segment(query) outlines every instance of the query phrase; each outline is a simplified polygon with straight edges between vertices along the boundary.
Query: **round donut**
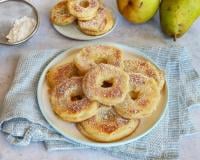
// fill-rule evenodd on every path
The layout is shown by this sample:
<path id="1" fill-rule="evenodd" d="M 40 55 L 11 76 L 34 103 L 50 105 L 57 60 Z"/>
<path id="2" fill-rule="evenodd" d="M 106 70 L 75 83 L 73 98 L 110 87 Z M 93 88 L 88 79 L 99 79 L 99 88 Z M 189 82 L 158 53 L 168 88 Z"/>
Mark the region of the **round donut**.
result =
<path id="1" fill-rule="evenodd" d="M 77 127 L 82 134 L 88 138 L 94 140 L 94 141 L 105 142 L 110 142 L 119 140 L 131 134 L 136 130 L 139 125 L 139 122 L 141 121 L 134 119 L 128 120 L 121 117 L 114 111 L 112 107 L 105 106 L 101 105 L 96 115 L 87 120 L 77 123 Z"/>
<path id="2" fill-rule="evenodd" d="M 154 65 L 148 61 L 142 58 L 137 57 L 139 58 L 135 58 L 131 60 L 125 60 L 124 63 L 124 70 L 129 73 L 132 72 L 134 72 L 141 73 L 149 77 L 154 78 L 158 85 L 161 91 L 165 83 L 164 72 L 160 70 Z"/>
<path id="3" fill-rule="evenodd" d="M 106 23 L 105 19 L 106 21 L 106 9 L 104 7 L 100 7 L 97 12 L 97 14 L 93 19 L 86 21 L 78 20 L 78 24 L 81 30 L 85 30 L 96 31 L 98 32 L 103 30 L 105 27 Z"/>
<path id="4" fill-rule="evenodd" d="M 69 12 L 74 16 L 78 18 L 78 20 L 90 20 L 96 16 L 98 8 L 100 7 L 100 2 L 97 0 L 69 0 L 67 4 Z"/>
<path id="5" fill-rule="evenodd" d="M 65 25 L 72 23 L 76 18 L 70 14 L 67 8 L 67 4 L 68 0 L 64 0 L 66 1 L 62 1 L 56 4 L 51 11 L 50 19 L 53 24 L 64 26 Z"/>
<path id="6" fill-rule="evenodd" d="M 80 27 L 80 30 L 84 33 L 91 36 L 98 36 L 106 33 L 110 31 L 114 25 L 115 22 L 111 11 L 107 9 L 105 9 L 106 13 L 105 11 L 105 17 L 102 17 L 102 18 L 104 22 L 105 23 L 102 23 L 101 27 L 100 25 L 101 29 L 97 31 L 96 31 L 88 29 L 84 29 Z M 98 21 L 100 21 L 99 19 Z"/>
<path id="7" fill-rule="evenodd" d="M 136 119 L 140 118 L 144 118 L 144 117 L 152 114 L 152 113 L 156 108 L 160 99 L 160 96 L 159 89 L 154 79 L 143 75 L 144 74 L 138 73 L 130 73 L 129 75 L 130 79 L 129 83 L 130 87 L 129 93 L 127 95 L 124 101 L 114 106 L 115 111 L 120 115 L 125 118 L 130 119 L 136 118 Z"/>
<path id="8" fill-rule="evenodd" d="M 101 63 L 111 64 L 112 65 L 117 67 L 121 67 L 123 64 L 123 53 L 120 49 L 110 46 L 98 45 L 94 46 L 89 46 L 82 49 L 80 51 L 76 56 L 74 60 L 77 67 L 80 71 L 83 75 L 84 74 L 94 67 Z"/>
<path id="9" fill-rule="evenodd" d="M 127 73 L 120 69 L 111 65 L 107 64 L 100 64 L 93 68 L 85 75 L 83 79 L 83 83 L 82 88 L 83 86 L 83 91 L 88 98 L 92 100 L 95 100 L 103 104 L 108 105 L 114 105 L 120 103 L 124 100 L 129 89 L 129 77 Z"/>
<path id="10" fill-rule="evenodd" d="M 65 62 L 61 63 L 49 69 L 46 75 L 46 77 L 48 84 L 50 87 L 51 88 L 60 83 L 64 81 L 68 78 L 75 77 L 73 76 L 78 76 L 79 74 L 78 75 L 78 70 L 74 63 L 70 62 L 72 63 L 66 62 L 68 63 Z"/>
<path id="11" fill-rule="evenodd" d="M 97 113 L 98 107 L 98 103 L 94 101 L 90 100 L 86 97 L 84 95 L 82 89 L 82 78 L 80 77 L 73 77 L 70 79 L 68 79 L 56 86 L 51 90 L 50 99 L 52 106 L 54 112 L 61 118 L 66 121 L 73 122 L 79 122 L 87 119 L 91 117 Z"/>

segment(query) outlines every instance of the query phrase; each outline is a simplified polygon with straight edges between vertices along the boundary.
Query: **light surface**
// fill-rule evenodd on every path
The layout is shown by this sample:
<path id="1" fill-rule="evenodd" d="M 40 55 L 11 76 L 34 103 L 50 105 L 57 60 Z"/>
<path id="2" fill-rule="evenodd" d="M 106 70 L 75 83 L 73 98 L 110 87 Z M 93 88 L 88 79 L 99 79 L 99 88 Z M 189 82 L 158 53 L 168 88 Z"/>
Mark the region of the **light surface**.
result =
<path id="1" fill-rule="evenodd" d="M 86 43 L 69 39 L 59 34 L 54 30 L 49 21 L 49 11 L 53 5 L 58 1 L 54 0 L 27 0 L 34 4 L 38 10 L 41 18 L 41 24 L 39 29 L 35 36 L 28 41 L 22 45 L 9 47 L 0 45 L 0 101 L 1 103 L 9 87 L 12 80 L 18 59 L 19 54 L 29 54 L 29 51 L 36 49 L 61 48 L 59 49 L 67 48 L 81 44 Z M 182 45 L 187 47 L 189 50 L 193 60 L 193 65 L 196 70 L 200 73 L 200 29 L 200 19 L 195 23 L 187 34 L 186 34 L 180 39 L 175 43 L 170 39 L 164 36 L 161 31 L 159 25 L 159 17 L 157 16 L 149 22 L 145 24 L 141 25 L 134 25 L 126 21 L 120 16 L 118 14 L 119 18 L 118 24 L 115 30 L 110 34 L 106 36 L 101 39 L 94 41 L 111 41 L 126 44 L 128 45 L 137 44 L 137 43 L 149 46 L 166 46 L 170 44 Z M 46 160 L 100 160 L 104 159 L 107 160 L 119 160 L 118 158 L 109 156 L 109 155 L 99 151 L 87 150 L 75 150 L 54 152 L 50 153 L 45 150 L 44 145 L 39 143 L 30 145 L 25 147 L 16 147 L 12 145 L 8 144 L 4 135 L 0 132 L 0 159 L 5 160 L 33 160 L 37 159 Z M 200 140 L 200 134 L 197 136 L 185 137 L 181 139 L 180 154 L 180 160 L 199 160 Z M 104 0 L 110 7 L 116 7 L 115 0 Z"/>

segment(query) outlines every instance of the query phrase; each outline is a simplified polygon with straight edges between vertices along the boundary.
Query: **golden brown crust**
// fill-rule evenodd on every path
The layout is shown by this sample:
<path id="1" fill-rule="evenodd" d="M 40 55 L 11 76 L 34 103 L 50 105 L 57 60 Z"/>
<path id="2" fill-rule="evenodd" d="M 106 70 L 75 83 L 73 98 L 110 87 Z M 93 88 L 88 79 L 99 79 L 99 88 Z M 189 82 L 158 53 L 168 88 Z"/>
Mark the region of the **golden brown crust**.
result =
<path id="1" fill-rule="evenodd" d="M 92 140 L 100 142 L 110 142 L 119 140 L 133 133 L 139 125 L 140 121 L 138 119 L 150 116 L 157 107 L 157 105 L 160 99 L 160 90 L 162 89 L 165 82 L 163 72 L 160 70 L 150 62 L 143 58 L 136 57 L 130 60 L 123 61 L 123 52 L 119 49 L 111 46 L 99 45 L 92 46 L 88 46 L 79 50 L 76 50 L 78 53 L 73 60 L 69 58 L 65 60 L 53 67 L 47 72 L 46 79 L 50 88 L 50 100 L 53 111 L 62 119 L 65 121 L 74 122 L 78 122 L 77 127 L 82 134 Z M 81 75 L 85 77 L 77 77 Z"/>
<path id="2" fill-rule="evenodd" d="M 72 122 L 77 122 L 82 121 L 89 118 L 95 114 L 96 114 L 98 107 L 98 103 L 94 101 L 89 100 L 87 97 L 85 97 L 82 91 L 82 78 L 80 77 L 74 77 L 70 79 L 68 79 L 57 85 L 51 90 L 50 100 L 51 100 L 52 107 L 54 111 L 58 115 L 64 120 Z"/>
<path id="3" fill-rule="evenodd" d="M 90 139 L 101 142 L 109 142 L 116 141 L 125 137 L 129 135 L 135 131 L 139 124 L 139 120 L 128 120 L 121 117 L 110 107 L 101 105 L 96 115 L 89 119 L 79 123 L 77 125 L 78 128 L 81 133 Z"/>
<path id="4" fill-rule="evenodd" d="M 82 74 L 84 74 L 92 68 L 99 64 L 99 63 L 103 63 L 110 64 L 117 67 L 122 67 L 123 61 L 123 53 L 120 49 L 110 46 L 100 45 L 96 45 L 94 46 L 89 46 L 82 49 L 80 51 L 76 56 L 74 60 L 75 64 Z"/>
<path id="5" fill-rule="evenodd" d="M 142 58 L 135 58 L 130 60 L 125 60 L 124 63 L 124 70 L 129 73 L 133 72 L 136 73 L 141 73 L 151 78 L 154 78 L 158 85 L 161 91 L 165 83 L 164 72 L 160 70 L 150 62 Z"/>
<path id="6" fill-rule="evenodd" d="M 51 88 L 60 83 L 61 83 L 67 79 L 72 77 L 77 76 L 79 75 L 78 70 L 73 62 L 66 62 L 68 63 L 63 63 L 55 66 L 49 69 L 46 75 L 46 77 L 48 84 Z"/>
<path id="7" fill-rule="evenodd" d="M 78 20 L 78 24 L 81 30 L 88 30 L 96 32 L 102 31 L 105 27 L 106 23 L 106 9 L 102 7 L 100 7 L 97 12 L 97 14 L 93 19 L 86 21 L 84 21 Z"/>
<path id="8" fill-rule="evenodd" d="M 50 19 L 53 24 L 60 25 L 62 26 L 65 25 L 72 23 L 76 18 L 70 14 L 69 13 L 68 8 L 67 10 L 67 6 L 68 0 L 64 0 L 66 1 L 62 1 L 58 3 L 52 8 L 51 12 Z"/>
<path id="9" fill-rule="evenodd" d="M 76 17 L 79 19 L 77 20 L 90 20 L 96 16 L 98 8 L 100 7 L 100 2 L 97 0 L 69 0 L 69 2 L 67 4 L 68 9 L 70 13 L 71 14 Z"/>
<path id="10" fill-rule="evenodd" d="M 110 31 L 114 25 L 115 22 L 113 17 L 112 12 L 107 9 L 106 10 L 106 16 L 104 21 L 105 23 L 105 25 L 103 29 L 96 31 L 91 30 L 87 29 L 84 29 L 80 27 L 80 30 L 84 33 L 91 36 L 95 36 L 102 35 Z"/>
<path id="11" fill-rule="evenodd" d="M 157 109 L 156 108 L 160 99 L 160 94 L 159 89 L 154 79 L 143 75 L 144 74 L 136 73 L 130 73 L 129 75 L 130 79 L 129 84 L 130 84 L 130 88 L 129 92 L 126 96 L 125 100 L 121 103 L 118 104 L 114 106 L 114 108 L 118 114 L 119 114 L 123 117 L 128 119 L 139 118 L 143 118 L 152 114 L 153 111 Z"/>
<path id="12" fill-rule="evenodd" d="M 108 64 L 99 64 L 99 65 L 93 68 L 84 76 L 83 83 L 82 87 L 85 94 L 89 99 L 98 101 L 99 102 L 106 105 L 114 105 L 123 101 L 129 89 L 129 77 L 127 73 L 118 68 Z M 104 82 L 110 83 L 112 85 L 108 87 L 104 86 Z"/>

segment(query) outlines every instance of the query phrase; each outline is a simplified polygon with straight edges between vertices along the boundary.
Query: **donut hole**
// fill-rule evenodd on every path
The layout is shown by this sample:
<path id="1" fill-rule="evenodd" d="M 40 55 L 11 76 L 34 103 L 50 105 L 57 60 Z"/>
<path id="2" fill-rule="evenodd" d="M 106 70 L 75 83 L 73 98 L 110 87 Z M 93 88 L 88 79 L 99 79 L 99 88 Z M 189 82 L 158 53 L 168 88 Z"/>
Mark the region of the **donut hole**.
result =
<path id="1" fill-rule="evenodd" d="M 82 95 L 72 95 L 71 97 L 71 101 L 78 101 L 84 98 L 83 97 Z"/>
<path id="2" fill-rule="evenodd" d="M 84 8 L 87 8 L 89 6 L 89 2 L 86 0 L 82 0 L 84 1 L 81 1 L 79 5 Z"/>
<path id="3" fill-rule="evenodd" d="M 137 91 L 133 91 L 129 92 L 129 94 L 132 100 L 135 100 L 139 98 L 139 92 Z"/>
<path id="4" fill-rule="evenodd" d="M 102 88 L 109 88 L 113 86 L 113 79 L 109 79 L 111 80 L 104 80 L 101 85 Z"/>

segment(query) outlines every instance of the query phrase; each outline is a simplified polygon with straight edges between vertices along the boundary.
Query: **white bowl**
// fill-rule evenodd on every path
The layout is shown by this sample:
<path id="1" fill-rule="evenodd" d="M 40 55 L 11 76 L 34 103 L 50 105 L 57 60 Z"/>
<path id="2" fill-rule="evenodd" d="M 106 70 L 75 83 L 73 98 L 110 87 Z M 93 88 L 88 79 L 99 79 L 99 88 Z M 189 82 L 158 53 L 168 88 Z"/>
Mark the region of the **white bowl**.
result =
<path id="1" fill-rule="evenodd" d="M 75 142 L 90 146 L 99 147 L 106 147 L 117 146 L 129 143 L 135 141 L 140 138 L 147 134 L 158 124 L 166 109 L 168 98 L 168 93 L 167 84 L 165 84 L 165 86 L 162 92 L 162 103 L 159 104 L 159 106 L 156 111 L 154 111 L 152 116 L 142 119 L 140 124 L 136 131 L 127 137 L 121 140 L 115 142 L 105 143 L 96 142 L 88 139 L 81 134 L 73 123 L 66 122 L 62 120 L 57 116 L 55 114 L 52 110 L 48 95 L 48 87 L 45 78 L 46 72 L 47 74 L 48 69 L 60 62 L 71 54 L 73 53 L 73 51 L 77 50 L 88 45 L 88 44 L 87 44 L 69 49 L 60 54 L 49 63 L 44 70 L 41 75 L 39 81 L 37 92 L 38 103 L 41 111 L 44 116 L 51 126 L 60 133 L 67 138 Z M 107 45 L 111 45 L 121 49 L 125 52 L 125 57 L 130 55 L 135 56 L 140 56 L 141 58 L 141 52 L 140 52 L 134 48 L 119 44 L 113 43 L 100 43 L 98 44 Z M 89 45 L 95 45 L 99 43 L 97 43 L 90 43 Z M 143 58 L 147 59 L 146 57 Z"/>

